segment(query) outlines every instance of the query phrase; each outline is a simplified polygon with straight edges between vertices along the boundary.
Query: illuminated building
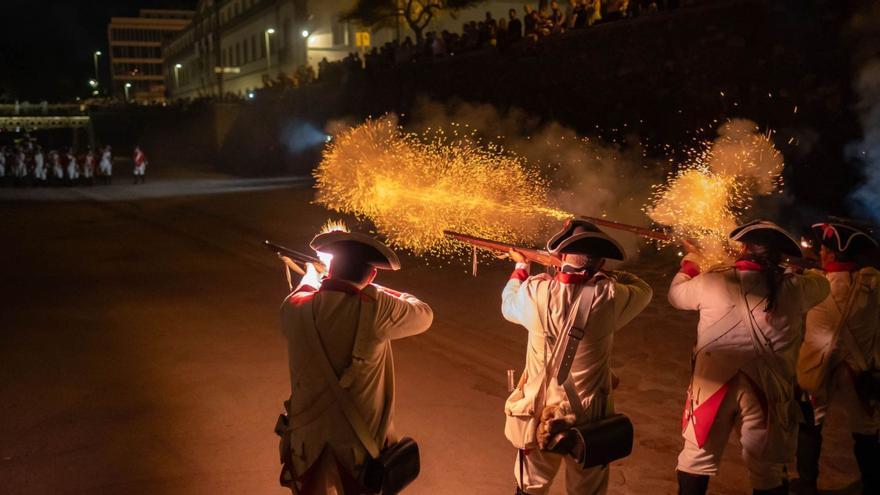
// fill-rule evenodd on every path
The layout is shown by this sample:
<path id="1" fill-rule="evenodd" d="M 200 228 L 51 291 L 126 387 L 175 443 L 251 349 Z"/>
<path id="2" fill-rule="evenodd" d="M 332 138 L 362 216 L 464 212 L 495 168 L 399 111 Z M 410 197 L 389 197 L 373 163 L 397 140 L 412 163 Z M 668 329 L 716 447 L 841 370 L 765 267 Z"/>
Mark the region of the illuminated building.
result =
<path id="1" fill-rule="evenodd" d="M 125 84 L 131 84 L 128 92 L 131 98 L 137 101 L 154 101 L 163 100 L 165 96 L 165 76 L 163 72 L 163 43 L 185 28 L 190 22 L 193 11 L 171 10 L 141 9 L 138 17 L 112 17 L 108 29 L 108 37 L 111 81 L 110 92 L 116 96 L 124 95 Z"/>
<path id="2" fill-rule="evenodd" d="M 351 52 L 362 50 L 357 45 L 357 33 L 367 31 L 350 23 L 339 21 L 340 14 L 351 8 L 355 0 L 200 0 L 191 25 L 165 44 L 165 73 L 168 95 L 174 98 L 193 98 L 230 94 L 245 97 L 263 86 L 267 79 L 274 81 L 282 74 L 291 75 L 307 63 L 315 69 L 324 57 L 330 62 L 342 59 Z M 457 13 L 455 17 L 440 15 L 426 31 L 461 31 L 463 22 L 483 19 L 486 11 L 490 11 L 496 19 L 507 16 L 508 8 L 522 9 L 521 2 L 490 0 L 470 9 Z M 404 37 L 412 34 L 401 23 L 401 30 L 388 26 L 370 32 L 370 46 L 362 49 L 368 50 L 396 38 L 399 31 Z"/>

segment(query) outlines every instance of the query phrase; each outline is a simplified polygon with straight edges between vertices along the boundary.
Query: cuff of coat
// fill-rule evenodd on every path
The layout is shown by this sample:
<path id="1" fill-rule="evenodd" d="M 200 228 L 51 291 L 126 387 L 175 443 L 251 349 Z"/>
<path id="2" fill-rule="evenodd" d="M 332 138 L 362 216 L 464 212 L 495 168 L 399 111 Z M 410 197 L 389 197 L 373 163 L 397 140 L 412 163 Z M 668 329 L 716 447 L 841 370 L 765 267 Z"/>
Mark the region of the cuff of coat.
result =
<path id="1" fill-rule="evenodd" d="M 692 278 L 695 277 L 701 273 L 700 267 L 697 261 L 693 259 L 690 259 L 686 256 L 682 261 L 680 269 L 680 273 L 683 273 L 687 275 Z"/>
<path id="2" fill-rule="evenodd" d="M 529 276 L 529 265 L 526 263 L 517 263 L 515 269 L 511 275 L 509 279 L 516 279 L 520 281 L 525 281 Z"/>

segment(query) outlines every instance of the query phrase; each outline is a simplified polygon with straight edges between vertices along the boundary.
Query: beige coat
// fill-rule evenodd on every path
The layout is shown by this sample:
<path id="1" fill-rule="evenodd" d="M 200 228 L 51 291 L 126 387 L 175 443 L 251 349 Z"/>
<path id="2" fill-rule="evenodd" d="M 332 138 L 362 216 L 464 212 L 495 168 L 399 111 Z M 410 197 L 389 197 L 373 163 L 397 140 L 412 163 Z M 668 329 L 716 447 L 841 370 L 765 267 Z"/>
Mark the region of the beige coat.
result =
<path id="1" fill-rule="evenodd" d="M 578 347 L 571 370 L 574 387 L 589 418 L 575 418 L 580 423 L 601 418 L 604 411 L 598 408 L 601 402 L 593 400 L 611 392 L 611 371 L 610 364 L 615 332 L 633 319 L 645 308 L 652 298 L 652 290 L 649 285 L 634 275 L 626 272 L 614 272 L 611 278 L 599 276 L 588 279 L 582 275 L 561 273 L 554 277 L 544 274 L 529 277 L 524 269 L 518 268 L 502 291 L 502 313 L 507 320 L 525 327 L 529 332 L 525 369 L 524 396 L 519 400 L 533 404 L 543 382 L 538 378 L 545 366 L 545 347 L 548 357 L 561 333 L 567 330 L 566 323 L 570 309 L 582 291 L 596 291 L 585 337 Z M 567 413 L 573 412 L 563 389 L 552 379 L 547 394 L 546 406 L 558 405 Z"/>
<path id="2" fill-rule="evenodd" d="M 343 388 L 347 389 L 371 430 L 378 445 L 396 441 L 393 429 L 395 386 L 391 341 L 425 332 L 432 323 L 433 313 L 429 306 L 412 296 L 371 285 L 360 291 L 347 283 L 329 279 L 324 281 L 320 290 L 303 287 L 294 292 L 282 306 L 282 331 L 288 342 L 291 393 L 289 405 L 290 439 L 295 472 L 300 475 L 317 460 L 326 446 L 330 447 L 341 465 L 357 477 L 367 454 L 334 398 L 303 333 L 311 330 L 314 321 L 327 354 Z M 355 332 L 362 304 L 367 306 L 370 325 Z"/>
<path id="3" fill-rule="evenodd" d="M 786 462 L 792 451 L 798 419 L 798 408 L 794 399 L 795 365 L 803 333 L 803 323 L 806 312 L 825 298 L 829 292 L 828 283 L 820 272 L 809 271 L 802 275 L 786 274 L 778 290 L 776 310 L 771 314 L 764 312 L 767 289 L 761 272 L 729 266 L 717 268 L 693 277 L 681 271 L 673 279 L 668 295 L 670 303 L 678 309 L 699 311 L 700 317 L 693 357 L 693 372 L 683 424 L 685 436 L 701 446 L 707 437 L 730 380 L 740 372 L 746 375 L 760 392 L 767 404 L 770 421 L 768 445 L 773 445 L 775 453 L 768 453 L 768 460 L 781 459 L 775 462 Z M 745 291 L 748 307 L 744 302 L 741 290 Z"/>
<path id="4" fill-rule="evenodd" d="M 875 363 L 880 363 L 880 283 L 880 272 L 873 268 L 863 268 L 859 272 L 839 271 L 825 273 L 831 288 L 831 294 L 808 313 L 806 321 L 806 332 L 798 361 L 798 382 L 804 390 L 815 392 L 824 386 L 830 375 L 830 371 L 845 361 L 854 371 L 862 371 L 866 369 L 864 360 L 854 358 L 844 343 L 844 336 L 838 337 L 842 312 L 846 311 L 846 307 L 853 289 L 858 290 L 846 321 L 847 328 L 865 357 Z M 859 273 L 860 282 L 858 287 L 853 287 Z"/>

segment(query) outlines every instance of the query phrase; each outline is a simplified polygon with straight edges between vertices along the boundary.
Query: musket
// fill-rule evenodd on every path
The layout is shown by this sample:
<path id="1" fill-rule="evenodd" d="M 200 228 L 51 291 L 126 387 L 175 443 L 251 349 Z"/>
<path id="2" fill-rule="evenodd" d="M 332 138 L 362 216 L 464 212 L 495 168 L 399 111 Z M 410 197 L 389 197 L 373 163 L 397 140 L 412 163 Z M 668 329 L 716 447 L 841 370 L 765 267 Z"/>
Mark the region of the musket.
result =
<path id="1" fill-rule="evenodd" d="M 264 247 L 272 251 L 279 257 L 286 257 L 297 263 L 304 264 L 311 263 L 317 267 L 319 271 L 323 270 L 324 266 L 323 262 L 318 257 L 285 247 L 267 240 L 264 240 Z M 297 266 L 293 269 L 298 272 L 303 271 Z"/>
<path id="2" fill-rule="evenodd" d="M 669 241 L 673 240 L 672 236 L 663 232 L 646 228 L 599 218 L 581 215 L 580 218 L 588 221 L 596 225 L 628 232 L 647 238 L 663 241 Z"/>
<path id="3" fill-rule="evenodd" d="M 529 261 L 548 266 L 561 267 L 561 260 L 555 256 L 546 251 L 532 248 L 528 248 L 504 242 L 481 238 L 448 230 L 443 230 L 445 235 L 461 242 L 469 244 L 475 247 L 499 253 L 507 253 L 513 249 L 520 253 Z"/>

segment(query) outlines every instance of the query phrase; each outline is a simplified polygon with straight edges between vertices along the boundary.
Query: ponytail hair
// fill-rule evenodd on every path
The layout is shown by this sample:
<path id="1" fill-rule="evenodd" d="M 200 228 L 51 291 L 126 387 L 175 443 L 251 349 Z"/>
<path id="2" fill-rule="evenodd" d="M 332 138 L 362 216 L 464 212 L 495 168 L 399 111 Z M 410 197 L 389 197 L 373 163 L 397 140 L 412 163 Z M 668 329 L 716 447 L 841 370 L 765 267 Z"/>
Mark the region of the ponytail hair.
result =
<path id="1" fill-rule="evenodd" d="M 767 302 L 765 310 L 766 313 L 771 313 L 776 309 L 779 289 L 781 284 L 784 272 L 783 268 L 781 267 L 782 253 L 770 246 L 754 243 L 745 243 L 745 254 L 741 259 L 751 261 L 757 264 L 762 268 L 762 272 L 767 290 Z"/>

